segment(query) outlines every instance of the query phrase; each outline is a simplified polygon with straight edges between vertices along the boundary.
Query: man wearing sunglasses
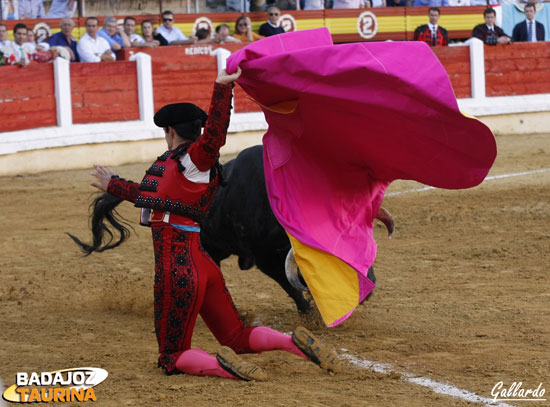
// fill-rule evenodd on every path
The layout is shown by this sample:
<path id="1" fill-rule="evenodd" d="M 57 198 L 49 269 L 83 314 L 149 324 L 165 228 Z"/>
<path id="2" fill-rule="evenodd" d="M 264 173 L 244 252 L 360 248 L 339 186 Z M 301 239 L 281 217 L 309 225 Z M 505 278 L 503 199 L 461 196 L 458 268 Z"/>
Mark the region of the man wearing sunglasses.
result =
<path id="1" fill-rule="evenodd" d="M 167 10 L 162 13 L 163 24 L 157 28 L 156 33 L 161 35 L 168 43 L 168 45 L 180 45 L 197 44 L 197 37 L 195 36 L 188 37 L 183 34 L 179 28 L 173 26 L 174 22 L 174 16 L 172 12 Z"/>
<path id="2" fill-rule="evenodd" d="M 259 34 L 265 37 L 280 34 L 285 32 L 283 28 L 278 25 L 280 13 L 280 11 L 276 6 L 272 6 L 267 9 L 268 21 L 260 26 Z"/>

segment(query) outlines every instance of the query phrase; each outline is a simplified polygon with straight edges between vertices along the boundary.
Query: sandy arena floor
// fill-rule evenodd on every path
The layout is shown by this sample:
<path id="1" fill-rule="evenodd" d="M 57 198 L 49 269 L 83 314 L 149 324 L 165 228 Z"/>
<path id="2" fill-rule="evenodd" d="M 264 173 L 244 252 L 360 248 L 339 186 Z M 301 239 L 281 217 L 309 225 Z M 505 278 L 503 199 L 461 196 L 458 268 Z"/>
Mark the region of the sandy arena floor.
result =
<path id="1" fill-rule="evenodd" d="M 412 382 L 403 372 L 448 384 L 489 399 L 496 383 L 503 380 L 505 387 L 521 380 L 524 388 L 536 388 L 540 382 L 550 396 L 550 172 L 488 180 L 475 189 L 457 191 L 434 190 L 394 194 L 422 186 L 413 182 L 395 182 L 391 187 L 383 205 L 392 212 L 397 226 L 394 237 L 389 241 L 381 224 L 376 229 L 379 251 L 375 266 L 378 284 L 374 295 L 347 321 L 337 328 L 315 330 L 325 341 L 335 345 L 341 354 L 355 357 L 353 364 L 346 359 L 344 372 L 332 377 L 310 363 L 280 351 L 246 356 L 269 371 L 271 380 L 262 384 L 183 375 L 165 376 L 156 366 L 156 345 L 152 316 L 153 257 L 150 231 L 137 225 L 138 211 L 125 203 L 120 212 L 133 222 L 136 231 L 125 245 L 110 252 L 83 258 L 64 232 L 88 239 L 88 206 L 92 192 L 89 171 L 70 171 L 0 179 L 1 260 L 0 283 L 0 376 L 7 387 L 15 382 L 15 372 L 47 371 L 84 366 L 102 367 L 110 373 L 108 379 L 96 388 L 97 406 L 367 406 L 462 406 L 482 404 L 435 392 Z M 289 333 L 300 321 L 290 298 L 272 281 L 256 270 L 240 271 L 232 257 L 222 267 L 238 308 L 252 319 Z M 546 135 L 498 136 L 499 155 L 490 176 L 550 168 L 550 134 Z M 201 320 L 194 335 L 194 345 L 213 353 L 218 345 Z M 124 178 L 140 180 L 146 163 L 114 169 Z M 390 364 L 383 373 L 366 367 L 367 361 Z M 523 406 L 549 405 L 548 402 L 521 402 L 508 403 Z M 79 403 L 56 403 L 58 407 Z"/>

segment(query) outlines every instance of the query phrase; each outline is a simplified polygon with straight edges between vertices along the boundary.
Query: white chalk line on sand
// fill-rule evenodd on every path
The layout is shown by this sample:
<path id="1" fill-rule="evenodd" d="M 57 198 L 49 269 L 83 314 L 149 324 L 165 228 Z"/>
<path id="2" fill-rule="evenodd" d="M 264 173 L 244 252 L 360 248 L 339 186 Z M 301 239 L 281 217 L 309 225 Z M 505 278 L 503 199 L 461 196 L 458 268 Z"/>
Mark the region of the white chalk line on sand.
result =
<path id="1" fill-rule="evenodd" d="M 393 373 L 399 374 L 403 381 L 412 383 L 429 388 L 436 393 L 442 394 L 487 406 L 502 407 L 511 407 L 512 405 L 494 400 L 490 398 L 480 396 L 476 394 L 449 384 L 443 383 L 424 377 L 418 377 L 412 374 L 406 372 L 398 371 L 390 364 L 385 364 L 362 359 L 348 353 L 346 349 L 342 349 L 341 358 L 345 359 L 356 366 L 376 372 L 389 375 Z M 550 168 L 546 168 L 536 170 L 490 176 L 486 177 L 484 181 L 489 181 L 506 178 L 530 175 L 541 173 L 550 172 Z M 436 187 L 427 186 L 419 188 L 387 193 L 386 196 L 393 196 L 415 192 L 421 192 L 429 190 L 436 189 Z"/>
<path id="2" fill-rule="evenodd" d="M 506 178 L 521 176 L 531 175 L 535 174 L 540 173 L 550 172 L 550 168 L 546 168 L 542 169 L 521 172 L 515 173 L 503 174 L 491 176 L 486 177 L 484 181 L 489 181 Z M 406 193 L 419 192 L 436 189 L 436 187 L 426 186 L 419 188 L 400 191 L 390 192 L 385 195 L 388 196 L 394 196 L 404 194 Z"/>
<path id="3" fill-rule="evenodd" d="M 340 357 L 361 368 L 388 375 L 392 374 L 398 374 L 401 380 L 407 382 L 416 384 L 430 389 L 436 393 L 441 394 L 471 402 L 493 407 L 515 407 L 509 404 L 498 401 L 494 401 L 494 399 L 481 396 L 476 394 L 449 384 L 439 382 L 429 378 L 416 376 L 410 373 L 396 370 L 391 364 L 374 362 L 349 354 L 347 349 L 341 349 Z"/>

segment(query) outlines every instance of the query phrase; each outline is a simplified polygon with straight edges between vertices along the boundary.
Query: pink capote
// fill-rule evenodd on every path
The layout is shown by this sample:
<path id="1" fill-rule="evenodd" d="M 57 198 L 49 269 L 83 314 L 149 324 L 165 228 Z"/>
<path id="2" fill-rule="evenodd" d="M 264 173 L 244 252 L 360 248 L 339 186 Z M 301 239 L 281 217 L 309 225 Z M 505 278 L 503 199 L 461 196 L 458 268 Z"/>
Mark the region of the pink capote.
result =
<path id="1" fill-rule="evenodd" d="M 474 187 L 483 181 L 496 157 L 496 144 L 491 132 L 481 121 L 461 115 L 446 71 L 427 45 L 421 42 L 394 42 L 333 45 L 329 31 L 323 28 L 273 36 L 251 44 L 232 55 L 227 62 L 227 72 L 232 73 L 240 66 L 243 72 L 237 83 L 262 106 L 269 128 L 263 139 L 266 183 L 271 206 L 277 219 L 290 235 L 307 245 L 337 256 L 356 270 L 360 276 L 361 300 L 372 290 L 373 285 L 364 285 L 365 276 L 376 255 L 376 243 L 372 235 L 373 220 L 383 199 L 385 190 L 391 181 L 398 179 L 412 179 L 434 187 L 454 189 Z"/>

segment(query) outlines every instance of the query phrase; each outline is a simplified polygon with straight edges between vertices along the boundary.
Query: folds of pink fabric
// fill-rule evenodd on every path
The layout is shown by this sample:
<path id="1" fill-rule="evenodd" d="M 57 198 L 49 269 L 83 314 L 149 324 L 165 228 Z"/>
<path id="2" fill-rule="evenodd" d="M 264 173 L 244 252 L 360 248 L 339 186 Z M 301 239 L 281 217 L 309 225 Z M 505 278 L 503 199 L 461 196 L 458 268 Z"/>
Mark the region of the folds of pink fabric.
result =
<path id="1" fill-rule="evenodd" d="M 264 139 L 264 166 L 269 199 L 277 219 L 288 232 L 303 243 L 335 255 L 365 276 L 376 255 L 376 244 L 372 234 L 373 220 L 382 201 L 386 187 L 395 179 L 412 179 L 435 187 L 455 189 L 473 187 L 484 180 L 496 156 L 496 145 L 491 131 L 480 121 L 461 115 L 448 77 L 443 67 L 427 45 L 419 42 L 367 43 L 333 45 L 328 30 L 324 28 L 274 36 L 254 43 L 232 55 L 227 62 L 227 71 L 231 73 L 240 65 L 244 71 L 238 82 L 248 94 L 262 105 L 269 127 Z M 293 112 L 279 113 L 268 108 L 283 102 L 296 102 L 296 108 Z"/>

